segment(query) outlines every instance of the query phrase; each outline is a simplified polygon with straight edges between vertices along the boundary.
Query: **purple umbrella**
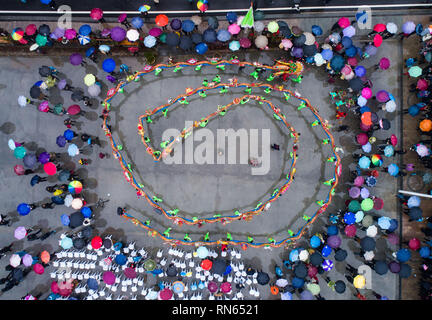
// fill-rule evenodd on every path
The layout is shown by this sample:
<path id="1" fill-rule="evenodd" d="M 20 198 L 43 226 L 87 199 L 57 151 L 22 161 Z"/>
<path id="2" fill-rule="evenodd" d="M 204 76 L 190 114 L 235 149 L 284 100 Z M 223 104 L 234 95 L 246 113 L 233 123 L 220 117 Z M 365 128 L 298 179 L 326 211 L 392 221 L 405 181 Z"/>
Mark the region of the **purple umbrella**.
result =
<path id="1" fill-rule="evenodd" d="M 67 81 L 64 79 L 63 79 L 59 81 L 57 85 L 58 89 L 63 90 L 66 86 L 67 85 Z"/>
<path id="2" fill-rule="evenodd" d="M 355 186 L 349 189 L 349 196 L 352 198 L 358 198 L 360 195 L 360 189 L 356 186 Z"/>
<path id="3" fill-rule="evenodd" d="M 358 77 L 362 77 L 366 75 L 366 71 L 365 67 L 364 67 L 360 65 L 355 68 L 355 73 Z"/>
<path id="4" fill-rule="evenodd" d="M 159 28 L 153 28 L 149 30 L 149 35 L 153 36 L 154 37 L 158 37 L 162 34 L 162 30 Z"/>
<path id="5" fill-rule="evenodd" d="M 398 235 L 394 233 L 390 233 L 387 237 L 387 239 L 391 244 L 396 245 L 399 243 L 399 237 Z"/>
<path id="6" fill-rule="evenodd" d="M 377 49 L 376 47 L 372 45 L 368 45 L 367 47 L 366 45 L 365 51 L 368 55 L 372 56 L 376 54 L 377 53 Z"/>
<path id="7" fill-rule="evenodd" d="M 70 57 L 70 63 L 75 66 L 76 66 L 81 64 L 83 60 L 81 54 L 77 53 L 73 53 Z"/>
<path id="8" fill-rule="evenodd" d="M 60 147 L 64 147 L 66 144 L 66 138 L 62 135 L 61 135 L 57 137 L 56 140 L 56 144 Z"/>
<path id="9" fill-rule="evenodd" d="M 303 55 L 303 49 L 300 47 L 293 47 L 291 51 L 291 55 L 297 58 L 301 58 Z"/>
<path id="10" fill-rule="evenodd" d="M 107 37 L 111 34 L 111 30 L 106 28 L 102 30 L 101 35 L 103 37 Z"/>
<path id="11" fill-rule="evenodd" d="M 22 259 L 22 264 L 23 262 L 24 266 L 28 267 L 32 265 L 33 263 L 33 257 L 29 254 L 25 254 Z"/>
<path id="12" fill-rule="evenodd" d="M 58 39 L 64 37 L 65 33 L 65 29 L 58 27 L 53 31 L 54 36 L 55 34 L 56 39 Z"/>
<path id="13" fill-rule="evenodd" d="M 26 154 L 23 159 L 24 166 L 31 169 L 32 168 L 36 165 L 37 161 L 37 159 L 35 155 L 33 154 Z"/>
<path id="14" fill-rule="evenodd" d="M 42 152 L 38 157 L 38 161 L 43 164 L 48 163 L 50 159 L 50 157 L 49 153 L 45 152 Z"/>
<path id="15" fill-rule="evenodd" d="M 388 92 L 384 90 L 381 90 L 377 92 L 376 97 L 378 101 L 383 103 L 386 102 L 390 99 L 389 96 Z"/>
<path id="16" fill-rule="evenodd" d="M 347 37 L 351 37 L 350 38 L 355 35 L 356 32 L 354 27 L 350 25 L 350 26 L 347 27 L 343 29 L 343 35 Z"/>
<path id="17" fill-rule="evenodd" d="M 399 273 L 399 272 L 401 268 L 400 264 L 398 262 L 394 261 L 393 261 L 391 262 L 390 262 L 388 266 L 391 272 L 394 273 Z"/>
<path id="18" fill-rule="evenodd" d="M 368 189 L 366 188 L 361 188 L 360 193 L 361 198 L 365 199 L 369 197 L 370 193 Z"/>
<path id="19" fill-rule="evenodd" d="M 66 39 L 71 40 L 75 38 L 77 33 L 76 33 L 75 29 L 68 29 L 66 30 L 64 35 Z"/>
<path id="20" fill-rule="evenodd" d="M 212 293 L 216 292 L 218 290 L 218 286 L 217 283 L 216 283 L 212 281 L 211 281 L 209 282 L 208 282 L 207 286 L 208 290 Z"/>
<path id="21" fill-rule="evenodd" d="M 121 42 L 122 41 L 126 38 L 126 30 L 118 26 L 111 29 L 111 39 L 117 42 Z"/>
<path id="22" fill-rule="evenodd" d="M 171 21 L 170 25 L 173 30 L 180 30 L 182 26 L 182 23 L 180 19 L 175 19 L 171 20 Z"/>
<path id="23" fill-rule="evenodd" d="M 332 248 L 335 249 L 339 247 L 341 243 L 341 238 L 339 236 L 335 235 L 332 235 L 334 236 L 330 236 L 327 240 L 327 244 Z"/>
<path id="24" fill-rule="evenodd" d="M 410 34 L 414 32 L 416 27 L 415 23 L 411 21 L 408 21 L 403 24 L 402 29 L 403 33 L 408 34 Z"/>

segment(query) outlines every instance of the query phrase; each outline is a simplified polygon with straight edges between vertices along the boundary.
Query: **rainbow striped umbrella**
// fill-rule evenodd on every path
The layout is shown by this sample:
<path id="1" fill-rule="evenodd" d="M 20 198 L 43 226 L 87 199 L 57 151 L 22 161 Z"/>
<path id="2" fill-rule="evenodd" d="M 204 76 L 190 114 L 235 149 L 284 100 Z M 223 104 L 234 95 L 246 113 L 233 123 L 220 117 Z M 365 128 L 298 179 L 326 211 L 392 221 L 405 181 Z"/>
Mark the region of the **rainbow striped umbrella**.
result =
<path id="1" fill-rule="evenodd" d="M 12 39 L 21 43 L 25 44 L 28 42 L 23 38 L 24 36 L 24 30 L 20 28 L 16 28 L 12 30 L 11 35 Z"/>
<path id="2" fill-rule="evenodd" d="M 72 181 L 71 181 L 68 186 L 68 189 L 71 194 L 77 194 L 81 193 L 83 187 L 81 182 L 76 180 Z"/>
<path id="3" fill-rule="evenodd" d="M 371 158 L 371 162 L 376 166 L 379 167 L 383 164 L 382 156 L 378 154 L 373 154 Z"/>

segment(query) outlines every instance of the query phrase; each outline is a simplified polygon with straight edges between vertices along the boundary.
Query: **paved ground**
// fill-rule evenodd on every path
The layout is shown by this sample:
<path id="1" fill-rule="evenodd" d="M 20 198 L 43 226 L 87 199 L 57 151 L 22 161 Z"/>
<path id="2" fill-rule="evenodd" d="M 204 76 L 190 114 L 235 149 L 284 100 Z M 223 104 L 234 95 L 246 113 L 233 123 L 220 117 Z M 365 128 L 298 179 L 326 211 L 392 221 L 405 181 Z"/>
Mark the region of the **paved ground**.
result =
<path id="1" fill-rule="evenodd" d="M 143 113 L 146 108 L 164 103 L 166 99 L 178 95 L 187 86 L 198 86 L 204 76 L 188 75 L 189 71 L 184 71 L 185 75 L 165 76 L 156 81 L 146 80 L 140 83 L 141 90 L 131 90 L 127 88 L 123 99 L 113 101 L 120 136 L 138 172 L 155 193 L 163 196 L 167 203 L 180 206 L 188 214 L 208 214 L 216 210 L 222 213 L 240 207 L 250 207 L 271 190 L 283 170 L 283 162 L 278 152 L 271 152 L 271 170 L 267 176 L 245 176 L 250 173 L 247 166 L 218 166 L 180 165 L 154 171 L 155 166 L 138 142 L 136 131 L 137 116 Z M 45 57 L 39 58 L 5 57 L 0 59 L 0 97 L 6 107 L 0 118 L 1 131 L 0 144 L 4 155 L 0 160 L 0 188 L 4 210 L 14 216 L 17 203 L 39 201 L 47 197 L 43 184 L 33 188 L 29 187 L 29 177 L 17 177 L 12 170 L 17 161 L 6 145 L 9 138 L 27 142 L 27 146 L 32 152 L 44 150 L 61 152 L 55 143 L 55 137 L 65 130 L 60 119 L 53 115 L 39 113 L 31 107 L 20 109 L 15 101 L 20 94 L 27 95 L 29 87 L 38 80 L 37 69 L 41 64 L 55 65 L 75 85 L 80 84 L 84 75 L 91 72 L 103 77 L 103 71 L 91 63 L 85 69 L 71 66 L 67 61 L 67 57 Z M 318 165 L 326 154 L 317 141 L 320 137 L 317 132 L 309 130 L 311 119 L 304 111 L 298 112 L 289 105 L 283 106 L 283 102 L 276 97 L 274 101 L 287 110 L 286 114 L 301 135 L 300 159 L 295 182 L 288 192 L 274 205 L 266 216 L 256 217 L 247 224 L 236 222 L 223 229 L 219 225 L 205 226 L 201 229 L 182 227 L 180 235 L 189 231 L 192 238 L 211 230 L 211 236 L 224 235 L 227 229 L 235 236 L 245 237 L 251 233 L 258 239 L 273 236 L 279 239 L 286 235 L 287 228 L 295 229 L 301 221 L 299 216 L 316 208 L 315 201 L 320 200 L 326 187 L 318 182 L 330 172 Z M 104 210 L 96 215 L 95 224 L 97 230 L 120 240 L 134 240 L 147 247 L 162 246 L 161 241 L 150 238 L 141 230 L 117 216 L 115 210 L 117 206 L 126 204 L 136 210 L 137 215 L 150 216 L 161 231 L 170 225 L 150 210 L 144 200 L 137 199 L 135 193 L 125 181 L 116 161 L 112 158 L 98 161 L 96 149 L 91 156 L 93 163 L 85 168 L 79 168 L 89 189 L 84 194 L 87 201 L 93 204 L 99 197 L 111 199 Z M 240 107 L 246 110 L 233 110 L 225 115 L 226 119 L 210 124 L 209 129 L 218 126 L 238 128 L 270 128 L 272 141 L 284 146 L 289 143 L 271 120 L 271 115 L 262 111 L 256 103 Z M 169 117 L 154 124 L 153 133 L 158 141 L 158 135 L 166 128 L 184 128 L 184 120 L 198 119 L 219 104 L 225 103 L 233 97 L 216 94 L 208 97 L 203 105 L 199 99 L 191 100 L 189 113 L 182 107 L 169 113 Z M 328 92 L 333 88 L 325 82 L 326 76 L 321 72 L 309 68 L 302 83 L 295 86 L 298 91 L 320 109 L 320 114 L 335 124 L 333 107 L 330 103 Z M 369 70 L 384 54 L 392 60 L 392 67 L 384 73 L 373 74 L 374 90 L 387 89 L 396 97 L 400 96 L 400 71 L 401 51 L 399 42 L 387 41 L 376 57 L 365 63 Z M 6 229 L 0 236 L 0 243 L 9 243 L 13 237 L 13 229 L 20 225 L 38 225 L 61 229 L 60 214 L 71 213 L 70 209 L 46 211 L 39 209 L 28 216 L 17 218 L 12 228 Z M 276 263 L 281 265 L 281 258 L 286 258 L 287 252 L 282 249 L 269 251 L 248 249 L 244 254 L 247 263 L 267 271 L 272 271 Z M 344 180 L 338 188 L 335 201 L 329 212 L 339 205 L 349 186 L 345 183 L 352 158 L 349 153 L 355 150 L 353 133 L 341 135 L 336 133 L 337 141 L 344 149 Z M 397 188 L 396 180 L 383 175 L 374 194 L 384 199 L 385 207 L 382 214 L 397 218 L 396 202 L 393 196 Z M 47 289 L 48 275 L 38 276 L 32 273 L 22 285 L 2 295 L 2 299 L 16 298 L 35 288 Z M 373 275 L 373 289 L 394 299 L 398 297 L 398 282 L 396 276 L 377 277 Z M 81 131 L 101 136 L 99 114 L 100 108 L 96 103 L 82 121 Z M 13 250 L 27 249 L 37 251 L 43 247 L 55 251 L 57 239 L 52 239 L 48 245 L 26 243 L 17 240 Z M 240 53 L 239 57 L 250 61 L 271 62 L 272 54 L 251 52 L 247 54 Z M 127 64 L 136 69 L 143 65 L 143 59 L 121 58 L 121 62 Z M 51 97 L 67 106 L 72 103 L 68 94 L 59 95 L 54 91 Z M 339 298 L 352 299 L 350 292 L 338 297 L 324 287 L 322 296 L 335 299 Z M 398 113 L 387 116 L 392 123 L 392 132 L 398 132 Z M 342 279 L 341 264 L 329 274 L 333 280 Z M 311 19 L 307 21 L 289 21 L 290 24 L 310 25 L 322 21 Z M 351 253 L 347 261 L 356 267 L 360 264 L 356 256 Z M 323 222 L 324 217 L 310 230 L 311 234 L 319 230 Z M 357 245 L 353 242 L 343 243 L 342 247 L 356 250 Z M 379 240 L 378 248 L 386 248 L 386 241 Z M 388 255 L 392 248 L 380 250 L 381 255 Z M 226 70 L 224 78 L 232 77 L 232 72 Z M 76 161 L 67 163 L 70 168 L 76 167 Z M 391 18 L 400 25 L 401 17 Z M 5 258 L 1 262 L 3 267 L 7 262 Z M 106 146 L 102 150 L 109 152 Z"/>

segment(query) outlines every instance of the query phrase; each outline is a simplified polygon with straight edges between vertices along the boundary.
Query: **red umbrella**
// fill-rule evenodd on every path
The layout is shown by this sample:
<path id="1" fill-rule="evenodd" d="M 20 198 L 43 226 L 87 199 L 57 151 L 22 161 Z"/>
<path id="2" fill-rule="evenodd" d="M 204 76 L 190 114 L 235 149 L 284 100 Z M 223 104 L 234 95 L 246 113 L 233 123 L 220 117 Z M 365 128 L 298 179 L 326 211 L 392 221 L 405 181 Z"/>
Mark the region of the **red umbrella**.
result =
<path id="1" fill-rule="evenodd" d="M 240 42 L 240 46 L 243 48 L 249 48 L 251 45 L 251 41 L 247 38 L 242 38 L 238 41 Z"/>
<path id="2" fill-rule="evenodd" d="M 384 57 L 380 59 L 379 64 L 380 69 L 385 70 L 389 68 L 390 66 L 390 60 L 388 58 Z"/>
<path id="3" fill-rule="evenodd" d="M 170 300 L 172 298 L 173 294 L 173 292 L 168 288 L 166 288 L 164 289 L 159 292 L 159 296 L 161 300 Z"/>
<path id="4" fill-rule="evenodd" d="M 25 167 L 24 169 L 23 165 L 15 165 L 14 168 L 14 172 L 18 175 L 23 175 L 25 172 Z"/>
<path id="5" fill-rule="evenodd" d="M 373 43 L 375 47 L 380 47 L 382 43 L 383 39 L 381 35 L 379 34 L 377 34 L 374 36 Z"/>
<path id="6" fill-rule="evenodd" d="M 65 297 L 69 296 L 72 292 L 72 289 L 62 288 L 64 289 L 59 289 L 59 294 L 64 297 Z"/>
<path id="7" fill-rule="evenodd" d="M 375 25 L 373 29 L 374 31 L 378 32 L 382 32 L 386 30 L 386 25 L 379 23 Z"/>
<path id="8" fill-rule="evenodd" d="M 369 138 L 367 134 L 365 133 L 359 133 L 358 135 L 357 133 L 356 139 L 357 143 L 361 145 L 364 145 L 368 143 Z"/>
<path id="9" fill-rule="evenodd" d="M 311 278 L 315 277 L 318 272 L 318 271 L 317 267 L 316 267 L 312 265 L 311 264 L 308 268 L 308 276 Z"/>
<path id="10" fill-rule="evenodd" d="M 55 175 L 57 173 L 57 169 L 54 163 L 50 162 L 48 162 L 44 164 L 44 170 L 46 174 L 51 175 Z"/>
<path id="11" fill-rule="evenodd" d="M 392 134 L 390 138 L 390 141 L 393 146 L 396 146 L 398 142 L 398 140 L 396 136 L 397 135 Z"/>
<path id="12" fill-rule="evenodd" d="M 345 28 L 349 26 L 350 24 L 350 20 L 346 17 L 341 17 L 338 21 L 338 25 L 343 28 Z"/>
<path id="13" fill-rule="evenodd" d="M 99 8 L 93 8 L 90 13 L 90 17 L 94 20 L 99 21 L 101 18 L 102 20 L 103 15 L 103 11 Z"/>
<path id="14" fill-rule="evenodd" d="M 34 266 L 33 264 L 33 269 L 35 272 L 35 273 L 40 275 L 44 273 L 44 268 L 41 264 L 37 263 Z"/>
<path id="15" fill-rule="evenodd" d="M 59 293 L 59 289 L 58 284 L 56 281 L 53 281 L 51 284 L 51 290 L 54 294 L 58 294 Z"/>
<path id="16" fill-rule="evenodd" d="M 230 283 L 229 282 L 225 282 L 221 284 L 221 290 L 223 293 L 227 293 L 231 291 L 232 289 L 232 287 Z"/>
<path id="17" fill-rule="evenodd" d="M 157 15 L 155 19 L 156 25 L 161 26 L 159 27 L 163 27 L 165 26 L 169 23 L 169 19 L 166 15 L 162 14 L 158 14 L 160 15 Z"/>
<path id="18" fill-rule="evenodd" d="M 352 66 L 354 66 L 354 67 L 358 65 L 358 60 L 354 57 L 350 57 L 347 59 L 347 63 Z"/>
<path id="19" fill-rule="evenodd" d="M 413 238 L 409 241 L 409 245 L 408 243 L 410 249 L 415 251 L 420 249 L 421 245 L 421 243 L 417 238 Z"/>
<path id="20" fill-rule="evenodd" d="M 373 200 L 374 204 L 373 208 L 376 210 L 380 210 L 383 209 L 384 203 L 382 199 L 380 198 L 376 198 Z"/>
<path id="21" fill-rule="evenodd" d="M 95 249 L 99 249 L 103 245 L 103 241 L 101 237 L 97 236 L 95 236 L 91 241 L 91 246 Z"/>
<path id="22" fill-rule="evenodd" d="M 375 178 L 379 177 L 379 172 L 377 170 L 373 170 L 369 172 L 368 175 L 371 176 L 375 177 Z"/>
<path id="23" fill-rule="evenodd" d="M 134 268 L 129 268 L 131 267 L 124 269 L 124 273 L 126 277 L 132 279 L 137 277 L 137 274 Z"/>
<path id="24" fill-rule="evenodd" d="M 350 238 L 355 236 L 356 234 L 357 229 L 356 228 L 354 225 L 347 225 L 344 230 L 347 237 L 351 237 Z"/>
<path id="25" fill-rule="evenodd" d="M 202 269 L 206 270 L 210 270 L 212 268 L 213 262 L 211 260 L 207 259 L 206 259 L 202 261 L 200 265 Z"/>
<path id="26" fill-rule="evenodd" d="M 34 35 L 37 31 L 37 28 L 35 24 L 30 24 L 26 27 L 25 32 L 28 36 Z"/>
<path id="27" fill-rule="evenodd" d="M 70 106 L 69 106 L 67 110 L 67 113 L 71 115 L 75 115 L 79 113 L 81 110 L 80 106 L 75 104 Z"/>
<path id="28" fill-rule="evenodd" d="M 417 89 L 422 90 L 427 90 L 428 86 L 429 86 L 428 82 L 424 79 L 419 79 L 417 82 Z"/>

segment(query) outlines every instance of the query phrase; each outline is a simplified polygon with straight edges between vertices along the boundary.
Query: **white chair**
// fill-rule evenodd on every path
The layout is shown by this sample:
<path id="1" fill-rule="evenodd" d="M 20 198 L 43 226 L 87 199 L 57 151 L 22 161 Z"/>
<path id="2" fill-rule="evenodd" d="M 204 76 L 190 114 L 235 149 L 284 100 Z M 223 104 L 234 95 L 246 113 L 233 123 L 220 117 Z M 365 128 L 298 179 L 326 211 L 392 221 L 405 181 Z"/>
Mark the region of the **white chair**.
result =
<path id="1" fill-rule="evenodd" d="M 64 274 L 65 279 L 70 279 L 71 277 L 71 271 L 67 272 Z"/>
<path id="2" fill-rule="evenodd" d="M 138 278 L 136 277 L 132 279 L 132 283 L 135 284 L 139 283 L 138 282 Z"/>
<path id="3" fill-rule="evenodd" d="M 178 294 L 178 298 L 182 299 L 184 296 L 183 292 L 181 292 Z"/>
<path id="4" fill-rule="evenodd" d="M 141 290 L 141 295 L 146 296 L 147 294 L 147 289 L 145 288 L 143 288 L 142 292 Z"/>
<path id="5" fill-rule="evenodd" d="M 115 282 L 117 284 L 119 284 L 121 281 L 120 277 L 116 277 Z"/>
<path id="6" fill-rule="evenodd" d="M 85 271 L 86 270 L 90 270 L 90 263 L 85 263 L 84 266 Z"/>
<path id="7" fill-rule="evenodd" d="M 129 277 L 126 281 L 126 285 L 128 286 L 132 285 L 132 279 L 129 279 Z"/>
<path id="8" fill-rule="evenodd" d="M 124 247 L 123 250 L 124 253 L 127 254 L 131 251 L 130 250 L 128 247 Z"/>
<path id="9" fill-rule="evenodd" d="M 117 290 L 117 286 L 116 285 L 112 285 L 111 287 L 111 291 L 114 292 L 118 291 Z"/>
<path id="10" fill-rule="evenodd" d="M 209 275 L 207 278 L 208 281 L 212 281 L 214 278 L 214 276 L 213 275 Z"/>
<path id="11" fill-rule="evenodd" d="M 78 269 L 79 267 L 79 260 L 74 260 L 73 263 L 73 268 Z"/>
<path id="12" fill-rule="evenodd" d="M 50 277 L 54 279 L 55 277 L 56 279 L 57 273 L 56 275 L 56 271 L 50 273 Z"/>
<path id="13" fill-rule="evenodd" d="M 181 261 L 180 266 L 180 268 L 184 269 L 185 267 L 186 269 L 186 262 L 185 261 Z"/>
<path id="14" fill-rule="evenodd" d="M 244 265 L 241 261 L 238 267 L 240 271 L 244 270 Z"/>
<path id="15" fill-rule="evenodd" d="M 121 289 L 122 292 L 127 292 L 127 287 L 126 286 L 122 286 Z"/>
<path id="16" fill-rule="evenodd" d="M 251 287 L 249 291 L 249 295 L 254 296 L 255 295 L 255 291 L 253 287 Z"/>
<path id="17" fill-rule="evenodd" d="M 202 270 L 203 269 L 199 266 L 198 266 L 195 268 L 196 272 L 201 272 Z"/>
<path id="18" fill-rule="evenodd" d="M 252 283 L 252 281 L 249 277 L 246 281 L 246 283 L 249 287 Z"/>
<path id="19" fill-rule="evenodd" d="M 63 280 L 64 278 L 63 272 L 59 273 L 57 273 L 57 279 L 59 280 Z"/>
<path id="20" fill-rule="evenodd" d="M 131 300 L 137 300 L 137 295 L 132 295 L 130 299 Z"/>
<path id="21" fill-rule="evenodd" d="M 132 250 L 130 254 L 131 257 L 133 257 L 137 256 L 137 251 L 136 250 Z"/>
<path id="22" fill-rule="evenodd" d="M 85 257 L 86 257 L 87 260 L 92 260 L 92 254 L 91 253 L 87 253 Z"/>
<path id="23" fill-rule="evenodd" d="M 142 273 L 145 271 L 143 266 L 141 266 L 137 268 L 137 272 Z"/>
<path id="24" fill-rule="evenodd" d="M 80 261 L 79 264 L 79 269 L 82 269 L 80 270 L 85 269 L 85 263 L 82 261 Z"/>
<path id="25" fill-rule="evenodd" d="M 201 277 L 201 273 L 200 272 L 196 272 L 196 276 L 195 274 L 196 279 L 200 279 Z"/>
<path id="26" fill-rule="evenodd" d="M 60 261 L 60 265 L 59 263 L 60 267 L 61 268 L 65 268 L 66 266 L 66 261 L 62 260 L 64 261 Z"/>
<path id="27" fill-rule="evenodd" d="M 205 276 L 209 276 L 210 274 L 211 273 L 207 270 L 205 270 L 204 273 Z"/>
<path id="28" fill-rule="evenodd" d="M 73 279 L 77 279 L 78 271 L 76 270 L 72 270 L 71 274 L 71 278 Z"/>
<path id="29" fill-rule="evenodd" d="M 226 251 L 222 251 L 221 253 L 221 257 L 226 257 L 227 256 L 227 252 Z"/>
<path id="30" fill-rule="evenodd" d="M 75 258 L 79 258 L 80 256 L 80 251 L 74 251 L 73 254 L 74 259 Z"/>
<path id="31" fill-rule="evenodd" d="M 100 297 L 104 297 L 106 295 L 105 290 L 106 289 L 102 289 L 102 290 L 98 292 L 98 293 Z"/>
<path id="32" fill-rule="evenodd" d="M 241 299 L 245 296 L 240 292 L 239 291 L 236 295 L 236 297 L 239 299 Z"/>
<path id="33" fill-rule="evenodd" d="M 88 279 L 90 278 L 90 273 L 89 272 L 85 272 L 83 275 L 83 278 L 87 280 Z"/>
<path id="34" fill-rule="evenodd" d="M 222 276 L 218 276 L 217 281 L 219 282 L 223 282 L 223 280 L 224 280 Z"/>
<path id="35" fill-rule="evenodd" d="M 135 248 L 135 246 L 136 242 L 132 242 L 128 244 L 128 249 L 130 250 L 134 250 Z"/>
<path id="36" fill-rule="evenodd" d="M 107 295 L 105 299 L 108 300 L 112 300 L 112 294 L 108 294 L 110 295 Z"/>
<path id="37" fill-rule="evenodd" d="M 240 269 L 239 268 L 238 264 L 234 263 L 231 263 L 232 270 L 235 272 L 236 272 Z"/>
<path id="38" fill-rule="evenodd" d="M 169 256 L 170 255 L 174 255 L 174 250 L 171 246 L 168 251 Z"/>
<path id="39" fill-rule="evenodd" d="M 137 277 L 137 285 L 139 286 L 143 286 L 144 282 L 142 277 Z"/>
<path id="40" fill-rule="evenodd" d="M 195 262 L 192 260 L 190 260 L 188 266 L 192 268 L 193 267 L 195 266 Z"/>
<path id="41" fill-rule="evenodd" d="M 240 253 L 242 252 L 238 251 L 236 253 L 236 259 L 241 259 L 242 254 Z"/>
<path id="42" fill-rule="evenodd" d="M 256 289 L 254 295 L 257 299 L 260 295 L 259 291 Z"/>
<path id="43" fill-rule="evenodd" d="M 167 260 L 165 257 L 161 259 L 163 260 L 160 261 L 160 264 L 161 266 L 165 266 L 167 262 Z"/>
<path id="44" fill-rule="evenodd" d="M 91 244 L 92 243 L 89 243 L 86 248 L 86 249 L 90 251 L 94 249 L 93 248 Z"/>
<path id="45" fill-rule="evenodd" d="M 236 255 L 236 250 L 234 249 L 232 249 L 230 253 L 230 254 L 233 259 Z"/>
<path id="46" fill-rule="evenodd" d="M 258 283 L 256 278 L 253 278 L 253 284 L 257 284 Z"/>
<path id="47" fill-rule="evenodd" d="M 161 273 L 157 275 L 159 276 L 158 277 L 162 278 L 163 277 L 165 276 L 165 273 Z"/>
<path id="48" fill-rule="evenodd" d="M 131 256 L 130 255 L 127 259 L 128 262 L 131 263 L 134 261 L 133 257 Z"/>
<path id="49" fill-rule="evenodd" d="M 68 260 L 66 261 L 66 265 L 69 269 L 70 268 L 73 266 L 73 260 Z"/>
<path id="50" fill-rule="evenodd" d="M 122 265 L 121 268 L 123 271 L 127 268 L 127 265 Z"/>
<path id="51" fill-rule="evenodd" d="M 186 277 L 191 278 L 193 276 L 193 272 L 189 269 L 188 271 L 187 269 L 186 276 Z"/>
<path id="52" fill-rule="evenodd" d="M 97 263 L 93 262 L 91 263 L 90 264 L 90 269 L 95 269 L 96 268 L 96 264 Z"/>
<path id="53" fill-rule="evenodd" d="M 85 258 L 86 256 L 85 249 L 81 250 L 79 253 L 79 257 L 81 258 Z"/>
<path id="54" fill-rule="evenodd" d="M 145 249 L 143 248 L 142 248 L 137 252 L 144 258 L 148 257 L 147 256 L 147 253 Z"/>
<path id="55" fill-rule="evenodd" d="M 83 277 L 83 272 L 79 272 L 77 275 L 77 279 L 79 280 L 83 280 L 84 276 Z"/>
<path id="56" fill-rule="evenodd" d="M 97 261 L 98 257 L 98 255 L 96 254 L 92 254 L 91 259 L 91 260 L 96 261 Z"/>
<path id="57" fill-rule="evenodd" d="M 180 249 L 178 255 L 180 258 L 183 258 L 184 254 L 185 256 L 185 251 Z"/>
<path id="58" fill-rule="evenodd" d="M 185 254 L 185 259 L 187 260 L 192 259 L 192 253 L 188 252 Z"/>
<path id="59" fill-rule="evenodd" d="M 135 293 L 136 291 L 137 293 L 137 286 L 132 286 L 131 289 L 131 291 Z"/>
<path id="60" fill-rule="evenodd" d="M 208 300 L 215 300 L 215 296 L 211 294 L 208 298 Z"/>
<path id="61" fill-rule="evenodd" d="M 102 256 L 103 255 L 103 251 L 99 249 L 97 251 L 96 249 L 97 256 Z"/>
<path id="62" fill-rule="evenodd" d="M 233 279 L 231 275 L 227 275 L 227 282 L 232 282 L 232 278 Z"/>
<path id="63" fill-rule="evenodd" d="M 59 260 L 55 259 L 57 260 L 53 260 L 52 263 L 53 267 L 57 268 L 59 265 Z"/>

